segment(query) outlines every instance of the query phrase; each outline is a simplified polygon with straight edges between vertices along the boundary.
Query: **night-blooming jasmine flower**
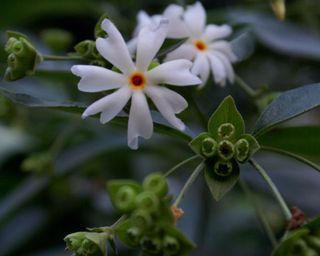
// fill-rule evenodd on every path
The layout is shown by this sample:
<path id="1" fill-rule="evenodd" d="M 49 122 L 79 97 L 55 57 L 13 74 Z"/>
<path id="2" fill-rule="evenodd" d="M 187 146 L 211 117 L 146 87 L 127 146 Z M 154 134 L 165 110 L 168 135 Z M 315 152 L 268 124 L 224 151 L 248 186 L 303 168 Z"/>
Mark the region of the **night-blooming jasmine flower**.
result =
<path id="1" fill-rule="evenodd" d="M 189 38 L 186 42 L 175 50 L 171 52 L 167 55 L 166 61 L 183 58 L 193 60 L 192 73 L 199 75 L 202 80 L 202 87 L 207 82 L 209 75 L 211 69 L 215 83 L 225 86 L 227 79 L 232 83 L 234 80 L 234 71 L 231 63 L 236 62 L 236 57 L 232 50 L 230 43 L 223 39 L 229 36 L 232 32 L 232 28 L 227 25 L 206 25 L 206 14 L 205 10 L 200 2 L 198 2 L 193 5 L 188 6 L 186 10 L 182 13 L 178 5 L 170 5 L 167 9 L 171 10 L 171 17 L 175 16 L 173 25 L 169 17 L 170 27 L 175 26 L 175 31 L 179 31 L 179 35 L 178 38 Z M 183 23 L 175 21 L 179 18 Z"/>
<path id="2" fill-rule="evenodd" d="M 129 115 L 128 128 L 128 146 L 133 149 L 138 149 L 138 136 L 146 138 L 150 138 L 153 132 L 153 123 L 146 96 L 148 96 L 165 119 L 172 125 L 179 130 L 183 130 L 185 126 L 182 121 L 174 115 L 180 112 L 187 107 L 187 103 L 184 98 L 177 93 L 161 85 L 166 84 L 181 86 L 201 84 L 201 82 L 199 78 L 190 72 L 192 61 L 179 59 L 171 61 L 161 64 L 150 70 L 148 69 L 153 59 L 163 43 L 168 31 L 168 20 L 161 20 L 157 26 L 148 26 L 143 28 L 140 32 L 137 39 L 137 47 L 136 62 L 134 63 L 131 58 L 123 37 L 111 21 L 105 19 L 102 23 L 102 29 L 108 33 L 108 38 L 97 38 L 96 43 L 97 49 L 102 56 L 117 68 L 121 72 L 116 72 L 102 67 L 87 65 L 74 65 L 71 70 L 74 74 L 81 77 L 81 79 L 78 85 L 79 90 L 86 92 L 97 92 L 116 89 L 115 91 L 90 105 L 84 112 L 82 116 L 84 118 L 101 112 L 100 119 L 101 123 L 106 123 L 115 117 L 126 105 L 131 98 L 131 103 Z"/>

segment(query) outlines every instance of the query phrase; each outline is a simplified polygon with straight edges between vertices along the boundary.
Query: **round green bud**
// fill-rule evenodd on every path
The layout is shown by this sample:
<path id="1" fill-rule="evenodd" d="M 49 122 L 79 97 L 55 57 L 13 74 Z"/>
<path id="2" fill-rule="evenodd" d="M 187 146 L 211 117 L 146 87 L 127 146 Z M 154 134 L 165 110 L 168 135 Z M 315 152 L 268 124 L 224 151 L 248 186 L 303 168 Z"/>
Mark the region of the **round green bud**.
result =
<path id="1" fill-rule="evenodd" d="M 8 66 L 12 68 L 13 69 L 18 69 L 20 64 L 19 61 L 14 53 L 10 53 L 12 54 L 9 54 L 7 61 L 8 61 Z"/>
<path id="2" fill-rule="evenodd" d="M 145 191 L 136 196 L 136 207 L 143 209 L 150 212 L 154 212 L 158 210 L 159 208 L 160 203 L 158 198 L 155 193 L 154 193 L 150 191 Z"/>
<path id="3" fill-rule="evenodd" d="M 152 226 L 153 222 L 153 220 L 149 212 L 145 210 L 141 209 L 138 209 L 134 211 L 131 218 L 132 218 L 132 223 L 137 227 L 143 230 L 148 228 Z"/>
<path id="4" fill-rule="evenodd" d="M 231 162 L 219 160 L 214 165 L 214 171 L 218 176 L 225 177 L 229 176 L 232 173 L 233 167 Z"/>
<path id="5" fill-rule="evenodd" d="M 133 210 L 135 207 L 135 203 L 137 194 L 135 190 L 129 186 L 122 186 L 117 192 L 115 196 L 115 200 L 114 200 L 116 208 L 121 211 L 126 212 Z"/>
<path id="6" fill-rule="evenodd" d="M 168 184 L 166 178 L 161 174 L 151 174 L 146 177 L 143 182 L 143 188 L 148 191 L 150 191 L 154 193 L 159 197 L 161 197 L 165 196 L 168 192 Z"/>
<path id="7" fill-rule="evenodd" d="M 81 55 L 83 57 L 89 59 L 95 59 L 94 55 L 94 51 L 96 47 L 95 46 L 95 42 L 90 40 L 85 40 L 79 43 L 74 47 L 75 51 Z"/>
<path id="8" fill-rule="evenodd" d="M 133 246 L 134 247 L 139 245 L 140 243 L 141 238 L 142 234 L 142 232 L 140 228 L 136 227 L 132 227 L 127 230 L 127 237 L 130 242 L 131 246 Z"/>
<path id="9" fill-rule="evenodd" d="M 225 124 L 221 124 L 218 128 L 218 135 L 223 139 L 227 139 L 231 137 L 231 135 L 232 137 L 235 131 L 235 128 L 233 124 L 229 123 L 223 123 Z"/>
<path id="10" fill-rule="evenodd" d="M 16 41 L 13 43 L 11 48 L 12 52 L 13 53 L 19 57 L 23 57 L 24 53 L 24 46 L 22 42 L 17 40 L 18 41 Z"/>
<path id="11" fill-rule="evenodd" d="M 143 252 L 153 254 L 158 254 L 161 252 L 162 248 L 162 243 L 160 239 L 156 237 L 154 237 L 144 236 L 141 240 L 141 244 Z"/>
<path id="12" fill-rule="evenodd" d="M 245 139 L 240 139 L 236 142 L 235 147 L 235 158 L 240 162 L 242 162 L 249 158 L 250 146 L 249 142 Z"/>
<path id="13" fill-rule="evenodd" d="M 97 245 L 88 239 L 84 239 L 82 243 L 82 248 L 85 254 L 88 255 L 92 255 L 97 251 L 99 251 L 99 248 L 97 248 Z"/>
<path id="14" fill-rule="evenodd" d="M 167 235 L 166 234 L 163 240 L 163 249 L 166 255 L 170 256 L 179 254 L 180 249 L 180 244 L 178 240 L 174 237 Z"/>
<path id="15" fill-rule="evenodd" d="M 202 141 L 201 150 L 202 154 L 207 157 L 213 157 L 211 156 L 215 155 L 217 148 L 217 142 L 213 139 L 209 137 L 207 138 L 206 138 Z"/>
<path id="16" fill-rule="evenodd" d="M 234 155 L 235 152 L 233 143 L 227 140 L 223 140 L 219 142 L 218 147 L 218 154 L 220 157 L 221 158 L 226 161 L 231 159 L 235 156 Z"/>
<path id="17" fill-rule="evenodd" d="M 5 51 L 8 53 L 12 53 L 13 44 L 19 40 L 13 37 L 10 37 L 6 43 L 5 47 Z"/>

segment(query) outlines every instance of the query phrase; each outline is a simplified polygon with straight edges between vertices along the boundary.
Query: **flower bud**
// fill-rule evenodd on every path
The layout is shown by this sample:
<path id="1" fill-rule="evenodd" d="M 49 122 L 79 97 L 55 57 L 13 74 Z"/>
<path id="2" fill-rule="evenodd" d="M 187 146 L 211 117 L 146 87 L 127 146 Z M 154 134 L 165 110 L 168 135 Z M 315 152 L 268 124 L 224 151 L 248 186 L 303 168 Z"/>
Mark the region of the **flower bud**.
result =
<path id="1" fill-rule="evenodd" d="M 145 191 L 141 193 L 136 197 L 136 207 L 143 209 L 150 212 L 154 212 L 158 210 L 159 208 L 160 203 L 155 193 L 149 191 Z"/>
<path id="2" fill-rule="evenodd" d="M 224 161 L 229 160 L 233 158 L 234 154 L 234 146 L 230 141 L 226 140 L 223 140 L 219 142 L 218 147 L 218 154 Z"/>
<path id="3" fill-rule="evenodd" d="M 130 245 L 133 247 L 135 247 L 139 245 L 140 243 L 141 238 L 142 234 L 142 232 L 140 228 L 136 227 L 132 227 L 127 230 L 127 237 L 129 242 L 130 240 Z"/>
<path id="4" fill-rule="evenodd" d="M 162 244 L 160 239 L 156 237 L 152 237 L 146 236 L 141 239 L 141 243 L 142 249 L 144 253 L 149 253 L 153 255 L 155 254 L 159 254 L 160 253 L 162 248 Z"/>
<path id="5" fill-rule="evenodd" d="M 213 139 L 209 137 L 203 140 L 201 146 L 201 153 L 206 157 L 213 157 L 211 156 L 215 155 L 217 148 L 217 142 Z"/>
<path id="6" fill-rule="evenodd" d="M 243 162 L 248 159 L 250 155 L 249 156 L 250 150 L 250 146 L 249 142 L 245 139 L 240 139 L 236 142 L 235 147 L 235 157 L 239 162 Z"/>
<path id="7" fill-rule="evenodd" d="M 233 124 L 229 123 L 223 123 L 225 124 L 221 124 L 218 128 L 218 134 L 220 137 L 220 138 L 224 139 L 228 139 L 233 136 L 233 135 L 235 132 L 235 128 Z"/>
<path id="8" fill-rule="evenodd" d="M 137 193 L 132 187 L 128 186 L 124 185 L 126 186 L 122 186 L 117 192 L 115 196 L 114 203 L 115 201 L 115 207 L 119 210 L 123 212 L 127 212 L 133 210 L 135 207 L 135 202 L 137 194 Z"/>
<path id="9" fill-rule="evenodd" d="M 76 45 L 74 48 L 77 53 L 78 53 L 84 58 L 92 60 L 97 59 L 101 59 L 101 57 L 99 53 L 96 48 L 95 42 L 91 40 L 84 40 Z"/>
<path id="10" fill-rule="evenodd" d="M 143 182 L 143 188 L 148 191 L 152 192 L 161 198 L 161 197 L 165 196 L 168 192 L 168 185 L 167 181 L 163 175 L 161 174 L 151 174 L 146 177 Z"/>
<path id="11" fill-rule="evenodd" d="M 136 226 L 141 229 L 148 229 L 153 223 L 152 217 L 148 211 L 141 209 L 137 209 L 139 210 L 134 211 L 132 215 L 132 223 Z"/>
<path id="12" fill-rule="evenodd" d="M 178 240 L 174 237 L 167 235 L 166 234 L 163 240 L 163 250 L 165 254 L 166 255 L 170 256 L 177 255 L 179 253 L 180 249 L 180 244 Z"/>
<path id="13" fill-rule="evenodd" d="M 286 0 L 272 0 L 271 2 L 271 6 L 275 15 L 277 18 L 277 19 L 281 20 L 281 21 L 285 19 L 286 10 L 285 1 Z"/>
<path id="14" fill-rule="evenodd" d="M 67 235 L 64 239 L 66 243 L 67 247 L 70 251 L 75 251 L 76 255 L 83 256 L 104 256 L 106 251 L 106 246 L 107 236 L 105 233 L 85 232 L 78 232 Z"/>
<path id="15" fill-rule="evenodd" d="M 219 160 L 214 165 L 214 171 L 218 176 L 225 177 L 229 176 L 232 173 L 233 167 L 231 162 Z"/>

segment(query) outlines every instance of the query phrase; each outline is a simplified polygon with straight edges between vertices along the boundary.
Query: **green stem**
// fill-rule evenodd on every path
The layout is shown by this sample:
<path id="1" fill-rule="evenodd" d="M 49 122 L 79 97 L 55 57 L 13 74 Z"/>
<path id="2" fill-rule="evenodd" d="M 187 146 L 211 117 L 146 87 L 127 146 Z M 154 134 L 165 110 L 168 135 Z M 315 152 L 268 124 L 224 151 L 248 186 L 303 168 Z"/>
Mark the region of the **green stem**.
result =
<path id="1" fill-rule="evenodd" d="M 236 74 L 235 75 L 235 82 L 239 85 L 241 89 L 243 89 L 245 93 L 249 95 L 250 97 L 254 98 L 260 95 L 260 92 L 257 91 L 251 88 L 241 77 Z"/>
<path id="2" fill-rule="evenodd" d="M 252 158 L 249 161 L 250 164 L 256 169 L 266 182 L 274 195 L 280 206 L 285 216 L 286 220 L 290 220 L 292 217 L 291 212 L 280 193 L 276 186 L 268 175 L 262 167 Z"/>
<path id="3" fill-rule="evenodd" d="M 264 229 L 273 247 L 274 248 L 275 248 L 277 244 L 277 240 L 267 219 L 257 200 L 255 196 L 249 188 L 246 182 L 245 181 L 240 179 L 239 182 L 240 186 L 255 209 L 256 213 L 259 218 Z"/>
<path id="4" fill-rule="evenodd" d="M 46 55 L 42 55 L 43 59 L 46 61 L 67 61 L 78 60 L 82 60 L 84 59 L 80 56 L 74 55 L 76 56 L 62 56 Z"/>
<path id="5" fill-rule="evenodd" d="M 186 192 L 193 183 L 200 173 L 204 168 L 204 161 L 200 163 L 190 176 L 180 192 L 175 201 L 173 205 L 174 207 L 178 207 L 184 196 Z"/>
<path id="6" fill-rule="evenodd" d="M 261 146 L 260 149 L 263 150 L 271 152 L 277 153 L 291 157 L 299 161 L 300 161 L 305 164 L 308 165 L 316 170 L 320 172 L 320 166 L 299 155 L 289 152 L 288 151 L 276 148 L 267 146 Z"/>
<path id="7" fill-rule="evenodd" d="M 164 174 L 165 178 L 166 177 L 170 175 L 182 166 L 198 158 L 199 157 L 200 157 L 199 155 L 195 155 L 191 157 L 184 160 L 173 167 Z"/>

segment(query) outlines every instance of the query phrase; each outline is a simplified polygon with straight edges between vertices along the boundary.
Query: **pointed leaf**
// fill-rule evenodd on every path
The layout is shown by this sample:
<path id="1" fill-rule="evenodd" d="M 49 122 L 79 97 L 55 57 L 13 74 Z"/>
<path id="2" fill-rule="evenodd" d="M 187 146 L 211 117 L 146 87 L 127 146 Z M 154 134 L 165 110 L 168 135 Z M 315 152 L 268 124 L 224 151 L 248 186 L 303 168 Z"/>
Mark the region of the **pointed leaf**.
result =
<path id="1" fill-rule="evenodd" d="M 253 133 L 255 137 L 259 137 L 275 126 L 283 122 L 291 119 L 313 109 L 314 108 L 320 105 L 320 83 L 316 84 L 308 85 L 287 91 L 283 93 L 272 102 L 265 110 L 261 115 L 258 120 L 255 126 Z"/>
<path id="2" fill-rule="evenodd" d="M 235 129 L 234 133 L 230 139 L 231 141 L 236 139 L 240 137 L 245 131 L 245 126 L 244 121 L 241 115 L 237 109 L 234 100 L 231 96 L 227 96 L 223 101 L 218 107 L 217 109 L 212 115 L 209 120 L 208 125 L 208 130 L 212 137 L 217 140 L 219 138 L 218 133 L 218 129 L 221 125 L 225 123 L 229 123 L 233 125 Z"/>

